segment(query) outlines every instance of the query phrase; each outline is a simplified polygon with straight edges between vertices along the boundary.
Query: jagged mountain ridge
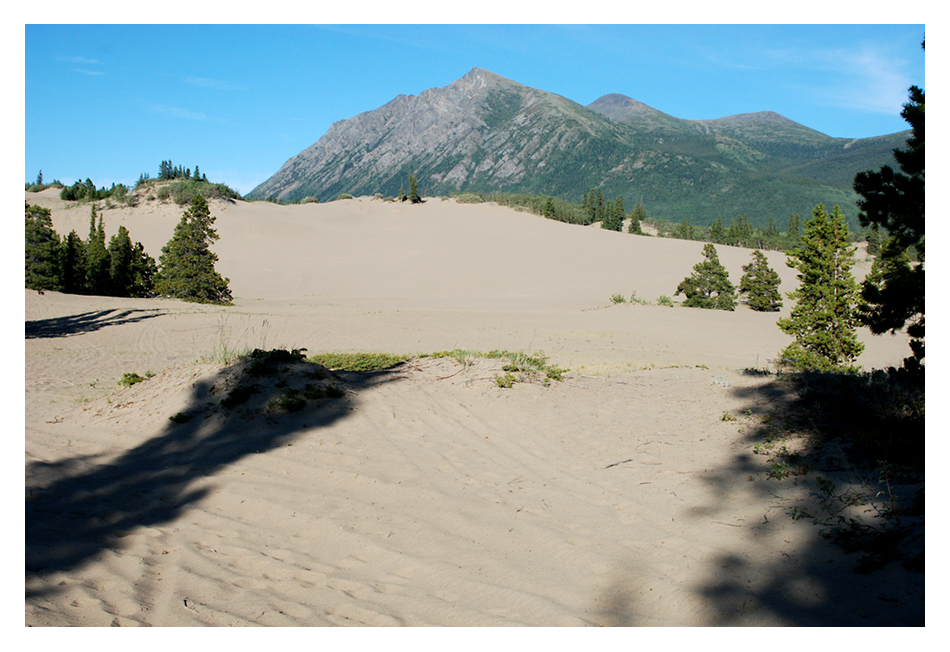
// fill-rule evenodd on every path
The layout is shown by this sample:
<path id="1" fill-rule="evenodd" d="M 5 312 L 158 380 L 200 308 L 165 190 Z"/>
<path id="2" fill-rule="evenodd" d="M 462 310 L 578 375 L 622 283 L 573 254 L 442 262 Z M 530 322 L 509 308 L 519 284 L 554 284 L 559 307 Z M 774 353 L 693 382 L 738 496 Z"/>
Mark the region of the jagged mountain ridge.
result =
<path id="1" fill-rule="evenodd" d="M 807 214 L 816 203 L 839 204 L 853 218 L 855 196 L 850 186 L 854 173 L 890 162 L 892 149 L 905 143 L 907 132 L 871 139 L 850 140 L 829 137 L 770 111 L 709 120 L 682 120 L 619 94 L 605 95 L 586 107 L 561 96 L 526 86 L 476 67 L 449 86 L 427 90 L 415 96 L 400 95 L 380 108 L 334 123 L 318 141 L 286 162 L 272 177 L 253 190 L 247 198 L 298 201 L 310 195 L 326 202 L 343 193 L 396 195 L 410 173 L 417 175 L 422 192 L 431 195 L 468 191 L 533 192 L 578 201 L 588 188 L 600 187 L 608 199 L 622 194 L 630 201 L 641 196 L 651 216 L 677 220 L 690 216 L 697 225 L 745 213 L 755 224 L 794 213 Z"/>

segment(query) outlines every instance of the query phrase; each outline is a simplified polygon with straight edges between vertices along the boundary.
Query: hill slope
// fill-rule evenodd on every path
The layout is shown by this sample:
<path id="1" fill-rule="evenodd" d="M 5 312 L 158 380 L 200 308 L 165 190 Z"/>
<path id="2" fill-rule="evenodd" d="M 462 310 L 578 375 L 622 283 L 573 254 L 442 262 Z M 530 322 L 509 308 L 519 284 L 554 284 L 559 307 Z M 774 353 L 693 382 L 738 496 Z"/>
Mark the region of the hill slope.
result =
<path id="1" fill-rule="evenodd" d="M 423 193 L 434 195 L 466 191 L 532 192 L 578 201 L 588 188 L 601 187 L 606 197 L 642 198 L 652 216 L 678 221 L 689 215 L 698 225 L 746 213 L 755 225 L 793 213 L 807 214 L 816 203 L 839 204 L 852 219 L 856 214 L 851 181 L 856 172 L 890 162 L 892 149 L 905 143 L 906 133 L 856 140 L 829 137 L 769 111 L 700 121 L 678 119 L 619 94 L 606 95 L 586 107 L 558 95 L 528 87 L 476 67 L 454 83 L 412 96 L 400 95 L 382 107 L 336 123 L 316 143 L 287 161 L 278 172 L 251 192 L 247 198 L 298 201 L 309 195 L 326 202 L 343 193 L 396 195 L 410 173 L 417 176 Z"/>

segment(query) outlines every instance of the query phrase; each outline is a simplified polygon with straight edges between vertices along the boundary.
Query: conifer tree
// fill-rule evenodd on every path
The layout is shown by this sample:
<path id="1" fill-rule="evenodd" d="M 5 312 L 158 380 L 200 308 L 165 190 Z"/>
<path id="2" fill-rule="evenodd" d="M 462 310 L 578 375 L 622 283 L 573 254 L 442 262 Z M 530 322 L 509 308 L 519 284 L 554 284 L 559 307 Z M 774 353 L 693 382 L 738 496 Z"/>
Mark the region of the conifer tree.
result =
<path id="1" fill-rule="evenodd" d="M 163 248 L 159 263 L 159 270 L 154 279 L 154 289 L 159 295 L 191 301 L 209 303 L 230 304 L 232 299 L 227 280 L 215 271 L 214 265 L 218 258 L 210 249 L 210 245 L 220 237 L 212 226 L 215 220 L 204 198 L 196 193 L 191 202 L 191 208 L 184 213 L 171 239 Z"/>
<path id="2" fill-rule="evenodd" d="M 595 210 L 594 221 L 603 221 L 606 216 L 606 206 L 602 192 L 600 188 L 597 188 L 595 204 L 594 202 Z"/>
<path id="3" fill-rule="evenodd" d="M 61 250 L 62 287 L 63 292 L 73 294 L 83 294 L 87 287 L 87 279 L 86 246 L 76 231 L 72 230 L 62 241 Z"/>
<path id="4" fill-rule="evenodd" d="M 839 207 L 835 206 L 830 215 L 820 203 L 813 211 L 813 217 L 805 222 L 800 246 L 790 253 L 787 264 L 799 271 L 800 286 L 787 296 L 797 301 L 789 317 L 778 320 L 778 325 L 784 332 L 794 337 L 795 341 L 783 350 L 781 355 L 791 366 L 801 369 L 831 370 L 851 365 L 865 347 L 858 340 L 855 330 L 858 324 L 857 307 L 859 288 L 851 273 L 854 249 L 849 247 L 848 228 Z"/>
<path id="5" fill-rule="evenodd" d="M 418 192 L 418 183 L 416 177 L 411 173 L 408 178 L 409 188 L 410 188 L 408 198 L 411 203 L 420 203 L 422 200 Z"/>
<path id="6" fill-rule="evenodd" d="M 117 233 L 110 239 L 108 250 L 110 261 L 110 294 L 114 296 L 129 296 L 129 291 L 132 284 L 132 272 L 133 246 L 128 231 L 124 225 L 120 225 Z"/>
<path id="7" fill-rule="evenodd" d="M 884 227 L 885 232 L 880 239 L 880 250 L 870 273 L 863 283 L 861 319 L 875 334 L 898 331 L 906 326 L 906 332 L 911 338 L 913 356 L 904 360 L 904 369 L 921 370 L 924 360 L 925 342 L 925 92 L 917 86 L 909 88 L 909 102 L 905 104 L 901 115 L 912 129 L 906 149 L 895 149 L 893 153 L 901 171 L 884 166 L 879 170 L 859 173 L 854 179 L 854 189 L 862 197 L 858 202 L 861 226 Z"/>
<path id="8" fill-rule="evenodd" d="M 639 198 L 637 203 L 631 214 L 631 221 L 628 230 L 629 233 L 642 234 L 642 229 L 641 222 L 647 218 L 646 212 L 641 200 Z"/>
<path id="9" fill-rule="evenodd" d="M 725 231 L 722 223 L 721 216 L 718 216 L 716 221 L 711 225 L 710 234 L 710 240 L 715 243 L 720 244 L 725 244 Z"/>
<path id="10" fill-rule="evenodd" d="M 748 304 L 753 310 L 768 312 L 778 311 L 782 305 L 781 295 L 778 290 L 781 281 L 776 271 L 769 267 L 767 257 L 759 250 L 754 250 L 752 254 L 752 260 L 749 264 L 742 267 L 744 274 L 740 281 L 739 292 L 747 297 Z"/>
<path id="11" fill-rule="evenodd" d="M 25 203 L 25 287 L 37 290 L 61 290 L 60 275 L 60 263 L 59 238 L 52 226 L 51 210 Z"/>
<path id="12" fill-rule="evenodd" d="M 153 286 L 153 280 L 157 272 L 157 266 L 155 260 L 145 252 L 144 247 L 140 242 L 136 242 L 133 248 L 131 264 L 131 282 L 127 291 L 127 296 L 134 297 L 146 297 L 152 292 Z"/>
<path id="13" fill-rule="evenodd" d="M 707 243 L 704 247 L 703 254 L 706 260 L 695 265 L 692 275 L 683 280 L 679 285 L 674 296 L 683 293 L 686 297 L 683 306 L 732 311 L 736 306 L 735 288 L 729 280 L 727 271 L 720 263 L 716 249 L 712 244 Z"/>
<path id="14" fill-rule="evenodd" d="M 96 222 L 97 212 L 94 204 L 91 208 L 89 239 L 86 244 L 86 278 L 87 282 L 86 293 L 96 295 L 105 295 L 109 293 L 110 285 L 110 259 L 105 242 L 106 241 L 102 216 L 98 214 L 98 225 Z"/>

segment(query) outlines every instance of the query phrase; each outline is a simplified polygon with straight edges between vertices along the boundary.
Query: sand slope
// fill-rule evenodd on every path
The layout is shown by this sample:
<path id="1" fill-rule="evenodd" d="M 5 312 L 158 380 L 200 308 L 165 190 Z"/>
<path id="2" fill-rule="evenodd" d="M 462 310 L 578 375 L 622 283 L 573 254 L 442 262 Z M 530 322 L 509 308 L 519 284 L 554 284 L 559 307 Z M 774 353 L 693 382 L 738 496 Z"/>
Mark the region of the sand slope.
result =
<path id="1" fill-rule="evenodd" d="M 853 560 L 824 545 L 811 524 L 784 515 L 796 488 L 764 479 L 764 458 L 753 454 L 749 433 L 776 400 L 767 377 L 741 373 L 746 367 L 763 368 L 789 340 L 774 326 L 776 315 L 609 304 L 610 294 L 669 295 L 701 258 L 701 243 L 661 240 L 561 224 L 497 207 L 435 200 L 413 207 L 363 199 L 323 205 L 212 204 L 221 238 L 215 248 L 237 301 L 233 307 L 26 292 L 26 623 L 32 625 L 828 625 L 920 624 L 923 578 L 892 567 L 868 576 L 852 573 Z M 425 358 L 371 378 L 341 377 L 344 398 L 313 401 L 301 413 L 285 414 L 219 407 L 238 370 L 210 358 L 251 347 L 420 353 L 456 348 L 543 351 L 573 372 L 564 382 L 497 387 L 500 362 Z M 143 206 L 104 213 L 109 235 L 123 223 L 156 259 L 182 213 L 177 207 Z M 904 338 L 866 338 L 865 367 L 896 364 L 908 353 Z M 53 195 L 27 198 L 51 206 L 57 231 L 88 231 L 88 207 L 65 209 Z M 750 252 L 719 246 L 720 256 L 736 283 Z M 769 255 L 788 292 L 794 280 L 781 255 Z M 115 386 L 123 372 L 156 375 L 127 389 Z M 290 367 L 280 378 L 302 387 L 305 368 Z M 261 406 L 280 391 L 271 379 L 255 399 Z M 184 424 L 168 420 L 180 412 L 194 415 Z"/>

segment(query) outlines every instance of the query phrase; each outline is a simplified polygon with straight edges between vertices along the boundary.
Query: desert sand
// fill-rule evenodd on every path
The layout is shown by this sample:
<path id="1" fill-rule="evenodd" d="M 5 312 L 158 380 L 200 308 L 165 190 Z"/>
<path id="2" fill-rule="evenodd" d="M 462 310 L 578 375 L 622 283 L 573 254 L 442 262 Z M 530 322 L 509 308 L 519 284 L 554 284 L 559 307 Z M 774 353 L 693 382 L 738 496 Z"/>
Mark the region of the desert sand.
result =
<path id="1" fill-rule="evenodd" d="M 734 313 L 610 302 L 610 295 L 670 296 L 701 258 L 702 243 L 651 238 L 564 224 L 493 205 L 463 205 L 433 197 L 416 206 L 363 198 L 299 206 L 213 201 L 220 273 L 229 278 L 235 306 L 209 306 L 164 299 L 123 299 L 25 291 L 26 625 L 278 626 L 295 625 L 579 626 L 852 625 L 922 624 L 922 578 L 893 564 L 868 576 L 854 573 L 855 558 L 827 545 L 812 522 L 787 517 L 798 491 L 794 482 L 767 480 L 764 456 L 753 454 L 754 425 L 779 401 L 764 370 L 790 340 L 774 324 L 778 315 L 757 313 L 741 305 Z M 310 352 L 385 352 L 414 355 L 454 349 L 541 352 L 570 372 L 563 381 L 497 386 L 500 360 L 419 358 L 386 373 L 340 376 L 343 398 L 318 400 L 292 415 L 219 408 L 236 370 L 221 359 L 254 348 L 305 348 Z M 104 211 L 107 236 L 124 224 L 157 260 L 183 209 L 151 203 Z M 908 353 L 906 337 L 860 334 L 867 347 L 858 362 L 867 369 L 897 365 Z M 66 207 L 52 190 L 26 197 L 51 209 L 58 233 L 88 233 L 89 207 Z M 750 250 L 718 246 L 719 256 L 737 285 Z M 782 253 L 767 253 L 788 293 L 796 280 Z M 130 388 L 116 385 L 129 372 L 152 376 Z M 177 414 L 197 415 L 183 424 L 169 420 Z M 867 273 L 861 252 L 855 274 Z"/>

